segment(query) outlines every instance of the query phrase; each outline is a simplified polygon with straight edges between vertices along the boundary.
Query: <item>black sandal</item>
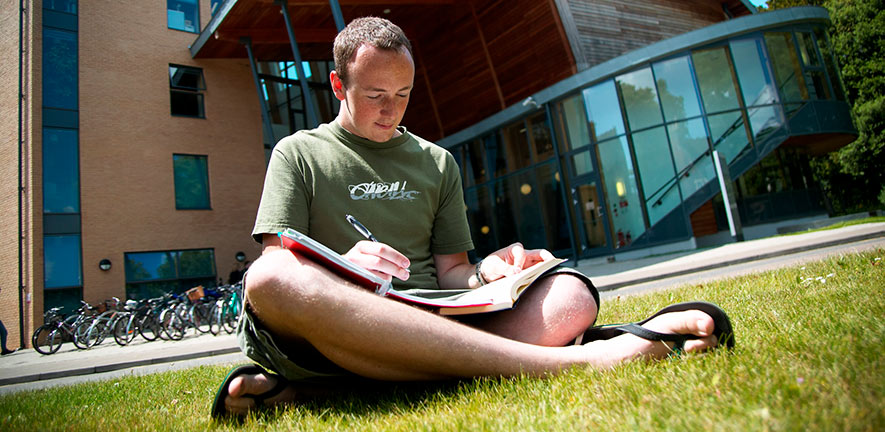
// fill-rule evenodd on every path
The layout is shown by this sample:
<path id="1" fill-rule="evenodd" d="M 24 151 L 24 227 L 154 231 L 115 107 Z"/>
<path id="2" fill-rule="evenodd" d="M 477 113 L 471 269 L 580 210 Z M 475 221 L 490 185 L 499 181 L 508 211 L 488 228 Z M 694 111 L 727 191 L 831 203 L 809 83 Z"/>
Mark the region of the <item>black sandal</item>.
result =
<path id="1" fill-rule="evenodd" d="M 235 378 L 242 375 L 251 375 L 262 374 L 271 376 L 277 381 L 273 388 L 259 395 L 255 395 L 245 396 L 255 399 L 256 409 L 260 409 L 265 407 L 264 401 L 279 394 L 288 387 L 289 383 L 286 379 L 279 375 L 269 373 L 259 366 L 253 364 L 251 365 L 242 365 L 231 370 L 217 391 L 212 405 L 210 414 L 212 418 L 219 419 L 229 416 L 225 406 L 225 399 L 229 393 L 227 392 L 231 381 Z"/>
<path id="2" fill-rule="evenodd" d="M 667 313 L 691 310 L 700 310 L 713 318 L 715 327 L 713 333 L 717 338 L 718 346 L 724 346 L 729 349 L 733 348 L 735 344 L 734 332 L 729 318 L 725 312 L 715 304 L 704 302 L 686 302 L 667 306 L 648 318 L 640 322 L 624 324 L 616 324 L 592 327 L 585 331 L 579 343 L 583 344 L 593 341 L 610 339 L 623 334 L 629 333 L 648 340 L 667 342 L 675 342 L 673 352 L 682 352 L 686 340 L 698 339 L 701 337 L 691 334 L 666 334 L 649 330 L 641 326 L 657 316 Z"/>

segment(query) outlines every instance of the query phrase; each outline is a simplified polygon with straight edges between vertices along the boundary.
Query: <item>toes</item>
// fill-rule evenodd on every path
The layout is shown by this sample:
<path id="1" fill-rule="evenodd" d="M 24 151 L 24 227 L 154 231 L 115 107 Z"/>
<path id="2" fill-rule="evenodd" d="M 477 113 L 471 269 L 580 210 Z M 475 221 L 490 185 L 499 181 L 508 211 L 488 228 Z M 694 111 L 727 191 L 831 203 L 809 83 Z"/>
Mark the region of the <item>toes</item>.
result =
<path id="1" fill-rule="evenodd" d="M 701 352 L 706 350 L 711 349 L 717 346 L 717 339 L 715 335 L 711 335 L 700 339 L 689 340 L 685 342 L 684 349 L 687 352 Z"/>

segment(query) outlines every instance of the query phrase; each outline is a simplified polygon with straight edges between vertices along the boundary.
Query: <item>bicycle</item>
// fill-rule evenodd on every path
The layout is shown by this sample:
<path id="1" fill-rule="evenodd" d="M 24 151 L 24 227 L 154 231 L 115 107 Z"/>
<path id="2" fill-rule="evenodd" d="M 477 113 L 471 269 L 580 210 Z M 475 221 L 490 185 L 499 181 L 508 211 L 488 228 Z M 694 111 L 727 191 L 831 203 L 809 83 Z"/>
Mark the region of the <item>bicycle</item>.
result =
<path id="1" fill-rule="evenodd" d="M 76 313 L 66 317 L 60 313 L 63 307 L 56 307 L 52 308 L 44 314 L 44 324 L 37 328 L 34 332 L 31 339 L 32 345 L 37 352 L 44 355 L 48 355 L 53 354 L 58 351 L 63 343 L 71 340 L 78 349 L 86 349 L 87 347 L 83 342 L 83 340 L 78 338 L 75 329 L 83 322 L 88 322 L 97 312 L 96 308 L 81 300 L 81 306 Z"/>

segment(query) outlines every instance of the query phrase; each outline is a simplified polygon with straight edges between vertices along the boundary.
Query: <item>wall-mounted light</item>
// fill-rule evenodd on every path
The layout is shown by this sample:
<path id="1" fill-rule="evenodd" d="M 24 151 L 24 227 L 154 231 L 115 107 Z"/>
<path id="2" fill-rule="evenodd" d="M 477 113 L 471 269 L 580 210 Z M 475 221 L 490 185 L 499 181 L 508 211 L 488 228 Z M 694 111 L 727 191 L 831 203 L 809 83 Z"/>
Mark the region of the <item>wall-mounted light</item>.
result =
<path id="1" fill-rule="evenodd" d="M 626 191 L 625 184 L 621 181 L 617 181 L 616 184 L 616 190 L 619 197 L 623 197 L 626 195 Z"/>
<path id="2" fill-rule="evenodd" d="M 235 254 L 235 258 L 237 262 L 244 262 L 246 258 L 246 254 L 244 252 L 240 251 Z"/>
<path id="3" fill-rule="evenodd" d="M 99 263 L 99 268 L 103 271 L 109 271 L 112 265 L 111 261 L 108 259 L 102 259 Z"/>

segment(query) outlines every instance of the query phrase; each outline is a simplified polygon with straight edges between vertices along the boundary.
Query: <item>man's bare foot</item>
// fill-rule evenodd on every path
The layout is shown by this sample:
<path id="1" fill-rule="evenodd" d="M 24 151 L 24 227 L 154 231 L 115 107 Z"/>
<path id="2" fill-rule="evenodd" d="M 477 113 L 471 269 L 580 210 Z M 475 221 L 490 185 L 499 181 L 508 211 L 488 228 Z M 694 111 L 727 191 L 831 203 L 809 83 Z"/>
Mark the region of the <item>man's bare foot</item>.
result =
<path id="1" fill-rule="evenodd" d="M 244 415 L 258 408 L 255 398 L 256 395 L 261 395 L 273 389 L 277 382 L 277 378 L 263 374 L 244 374 L 232 379 L 228 387 L 228 394 L 224 401 L 227 412 L 236 415 Z M 296 394 L 295 389 L 290 385 L 279 393 L 263 401 L 264 406 L 271 406 L 287 404 L 294 402 Z"/>
<path id="2" fill-rule="evenodd" d="M 610 339 L 593 341 L 583 345 L 593 350 L 589 353 L 593 359 L 591 363 L 600 367 L 610 367 L 621 362 L 637 358 L 644 358 L 657 359 L 665 357 L 673 350 L 674 342 L 665 342 L 648 340 L 628 333 Z M 642 327 L 659 333 L 693 335 L 700 338 L 687 340 L 683 348 L 687 352 L 697 352 L 716 347 L 718 343 L 717 338 L 714 334 L 715 324 L 711 316 L 699 310 L 682 311 L 666 313 L 655 317 L 642 324 Z"/>

